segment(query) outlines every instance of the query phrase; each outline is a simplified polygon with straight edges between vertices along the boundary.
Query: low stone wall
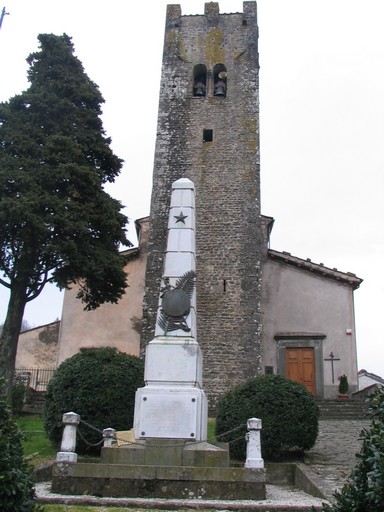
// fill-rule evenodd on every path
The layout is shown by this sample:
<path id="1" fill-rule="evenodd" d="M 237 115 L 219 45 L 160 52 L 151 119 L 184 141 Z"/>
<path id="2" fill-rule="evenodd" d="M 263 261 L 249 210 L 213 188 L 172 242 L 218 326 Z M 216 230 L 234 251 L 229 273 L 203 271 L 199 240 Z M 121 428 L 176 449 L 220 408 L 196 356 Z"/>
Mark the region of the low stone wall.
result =
<path id="1" fill-rule="evenodd" d="M 317 475 L 313 472 L 309 466 L 303 464 L 299 464 L 295 466 L 295 487 L 313 496 L 328 500 L 332 500 L 332 490 L 328 489 L 323 480 Z"/>
<path id="2" fill-rule="evenodd" d="M 53 463 L 48 463 L 43 465 L 42 465 L 34 469 L 32 474 L 32 478 L 35 483 L 49 481 L 53 480 L 52 479 L 52 471 Z"/>
<path id="3" fill-rule="evenodd" d="M 158 466 L 134 466 L 124 465 L 57 462 L 53 465 L 52 480 L 52 491 L 61 494 L 79 495 L 84 493 L 92 495 L 115 497 L 162 498 L 197 499 L 248 500 L 264 500 L 266 496 L 265 481 L 265 471 L 260 469 L 230 468 L 205 468 Z"/>
<path id="4" fill-rule="evenodd" d="M 273 485 L 295 485 L 295 469 L 296 465 L 293 463 L 273 463 L 265 462 L 266 474 L 266 483 Z"/>

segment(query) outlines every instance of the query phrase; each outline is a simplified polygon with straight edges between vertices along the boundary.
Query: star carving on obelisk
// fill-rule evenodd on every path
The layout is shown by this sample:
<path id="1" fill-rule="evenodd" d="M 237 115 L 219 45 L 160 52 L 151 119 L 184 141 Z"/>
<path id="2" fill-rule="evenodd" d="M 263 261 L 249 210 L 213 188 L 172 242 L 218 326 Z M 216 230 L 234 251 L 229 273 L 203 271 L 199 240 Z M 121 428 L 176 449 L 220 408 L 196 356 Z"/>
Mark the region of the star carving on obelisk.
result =
<path id="1" fill-rule="evenodd" d="M 184 215 L 182 211 L 181 211 L 179 215 L 176 216 L 175 214 L 174 219 L 175 217 L 176 221 L 175 223 L 182 222 L 184 225 L 185 223 L 185 219 L 189 216 Z"/>

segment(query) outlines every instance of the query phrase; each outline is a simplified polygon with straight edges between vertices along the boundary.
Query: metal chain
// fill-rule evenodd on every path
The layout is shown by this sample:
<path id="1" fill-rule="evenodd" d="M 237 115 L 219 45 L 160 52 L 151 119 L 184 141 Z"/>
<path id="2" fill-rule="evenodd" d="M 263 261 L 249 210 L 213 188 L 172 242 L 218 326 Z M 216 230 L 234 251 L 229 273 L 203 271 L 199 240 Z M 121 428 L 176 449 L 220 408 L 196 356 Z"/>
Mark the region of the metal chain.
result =
<path id="1" fill-rule="evenodd" d="M 241 429 L 245 425 L 240 425 L 234 428 L 214 437 L 209 438 L 205 441 L 200 442 L 208 442 L 212 440 L 221 438 L 231 433 Z M 114 439 L 123 442 L 127 444 L 132 445 L 142 446 L 142 444 L 138 442 L 134 442 L 124 438 L 120 437 L 115 434 Z M 103 435 L 103 430 L 100 429 L 83 420 L 80 417 L 80 423 L 82 423 L 89 428 L 102 435 Z M 89 446 L 99 446 L 104 442 L 104 438 L 100 441 L 93 444 L 88 442 L 84 437 L 80 430 L 77 427 L 77 431 L 82 439 Z M 156 447 L 167 448 L 180 446 L 179 444 L 175 444 L 159 445 L 153 444 L 150 446 Z M 184 445 L 195 445 L 200 443 L 195 441 L 187 441 Z M 231 443 L 238 441 L 239 439 L 243 439 L 243 436 L 228 442 Z"/>
<path id="2" fill-rule="evenodd" d="M 98 433 L 103 434 L 103 430 L 98 429 L 100 428 L 95 427 L 89 423 L 84 420 L 80 418 L 80 423 L 82 423 L 86 426 L 95 431 Z"/>
<path id="3" fill-rule="evenodd" d="M 77 426 L 77 431 L 82 440 L 84 441 L 87 446 L 91 447 L 95 447 L 100 445 L 104 442 L 104 438 L 102 438 L 99 442 L 95 443 L 91 443 L 87 440 L 86 440 L 84 436 L 78 427 Z M 103 431 L 92 425 L 84 420 L 83 421 L 80 417 L 79 423 L 82 423 L 89 428 L 94 431 L 102 435 L 103 435 Z"/>
<path id="4" fill-rule="evenodd" d="M 228 444 L 230 444 L 235 443 L 235 442 L 240 440 L 244 440 L 244 438 L 246 437 L 243 436 L 239 437 L 235 439 L 228 442 Z"/>
<path id="5" fill-rule="evenodd" d="M 77 433 L 78 433 L 81 438 L 85 443 L 87 446 L 91 447 L 95 447 L 101 445 L 104 441 L 104 439 L 100 439 L 102 440 L 96 443 L 91 443 L 85 439 L 84 435 L 81 432 L 79 428 L 76 428 Z"/>
<path id="6" fill-rule="evenodd" d="M 197 442 L 195 441 L 187 441 L 185 444 L 186 446 L 199 444 L 199 443 L 212 441 L 219 438 L 243 428 L 243 425 L 239 425 L 239 426 L 235 428 L 221 434 L 219 436 L 208 438 L 204 441 Z M 131 441 L 120 437 L 115 434 L 114 438 L 119 441 L 121 441 L 130 445 L 142 446 L 141 442 Z M 171 443 L 166 445 L 162 444 L 162 445 L 151 444 L 152 447 L 168 448 L 173 447 L 177 447 L 181 445 L 177 444 L 171 444 Z M 229 442 L 231 443 L 243 438 L 243 436 Z"/>
<path id="7" fill-rule="evenodd" d="M 132 445 L 138 445 L 141 444 L 127 439 L 125 439 L 116 435 L 116 433 L 115 432 L 114 439 L 120 441 L 121 441 L 127 444 Z"/>
<path id="8" fill-rule="evenodd" d="M 242 429 L 244 425 L 240 424 L 242 425 L 239 425 L 239 426 L 225 432 L 221 434 L 216 436 L 216 439 L 220 438 L 228 434 L 236 431 Z"/>

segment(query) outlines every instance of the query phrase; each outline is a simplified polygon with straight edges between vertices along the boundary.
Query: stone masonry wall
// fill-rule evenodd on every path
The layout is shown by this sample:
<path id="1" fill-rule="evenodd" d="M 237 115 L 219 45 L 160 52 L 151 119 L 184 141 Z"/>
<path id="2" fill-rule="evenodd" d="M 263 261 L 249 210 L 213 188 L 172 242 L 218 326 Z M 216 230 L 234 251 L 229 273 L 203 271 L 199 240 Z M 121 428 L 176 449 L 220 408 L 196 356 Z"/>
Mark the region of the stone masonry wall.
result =
<path id="1" fill-rule="evenodd" d="M 181 16 L 180 5 L 168 5 L 167 12 L 154 167 L 142 340 L 141 349 L 153 338 L 157 304 L 166 244 L 167 220 L 172 182 L 182 177 L 192 179 L 196 188 L 197 326 L 198 340 L 204 356 L 204 387 L 213 411 L 217 400 L 227 389 L 261 373 L 261 256 L 262 236 L 260 219 L 258 62 L 257 37 L 256 2 L 244 2 L 244 13 L 219 14 L 219 4 L 212 2 L 205 5 L 205 15 Z M 213 68 L 214 64 L 224 64 L 227 71 L 227 94 L 225 98 L 213 96 L 211 90 Z M 208 93 L 206 97 L 193 97 L 193 69 L 196 64 L 205 64 L 208 70 Z M 213 139 L 210 143 L 203 140 L 203 129 L 212 130 Z"/>

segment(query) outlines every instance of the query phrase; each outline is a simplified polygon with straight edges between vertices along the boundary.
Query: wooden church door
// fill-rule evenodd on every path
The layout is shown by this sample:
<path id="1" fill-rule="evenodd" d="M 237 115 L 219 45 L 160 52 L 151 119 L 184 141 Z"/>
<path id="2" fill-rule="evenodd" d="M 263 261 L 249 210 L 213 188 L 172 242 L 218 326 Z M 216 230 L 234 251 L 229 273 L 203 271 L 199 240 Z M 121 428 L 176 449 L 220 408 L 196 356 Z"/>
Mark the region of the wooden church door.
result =
<path id="1" fill-rule="evenodd" d="M 286 377 L 302 384 L 315 396 L 315 376 L 314 353 L 314 348 L 286 348 Z"/>

